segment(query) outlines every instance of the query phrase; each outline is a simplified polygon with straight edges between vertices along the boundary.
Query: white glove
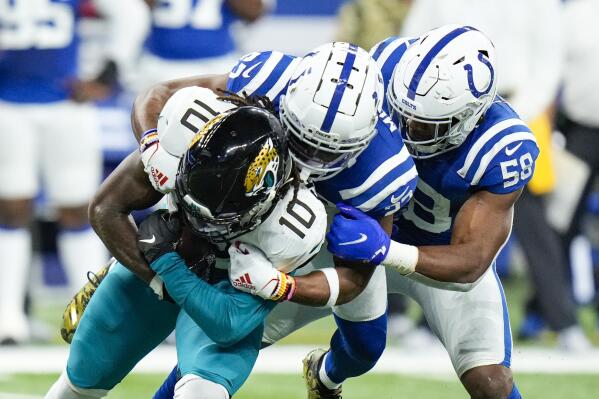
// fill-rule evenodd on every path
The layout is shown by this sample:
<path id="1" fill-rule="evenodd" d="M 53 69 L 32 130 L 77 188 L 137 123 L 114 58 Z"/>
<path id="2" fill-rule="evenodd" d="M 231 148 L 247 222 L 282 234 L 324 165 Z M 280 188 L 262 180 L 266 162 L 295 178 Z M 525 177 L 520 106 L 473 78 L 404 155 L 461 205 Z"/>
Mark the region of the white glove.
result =
<path id="1" fill-rule="evenodd" d="M 164 194 L 171 192 L 175 187 L 175 183 L 180 157 L 177 157 L 165 151 L 157 137 L 151 137 L 152 133 L 143 137 L 140 144 L 141 158 L 146 173 L 153 187 L 158 191 Z"/>
<path id="2" fill-rule="evenodd" d="M 242 291 L 256 295 L 267 300 L 279 301 L 290 300 L 295 292 L 295 279 L 291 276 L 280 271 L 273 267 L 262 251 L 251 245 L 235 241 L 228 250 L 230 258 L 229 280 L 234 287 Z"/>

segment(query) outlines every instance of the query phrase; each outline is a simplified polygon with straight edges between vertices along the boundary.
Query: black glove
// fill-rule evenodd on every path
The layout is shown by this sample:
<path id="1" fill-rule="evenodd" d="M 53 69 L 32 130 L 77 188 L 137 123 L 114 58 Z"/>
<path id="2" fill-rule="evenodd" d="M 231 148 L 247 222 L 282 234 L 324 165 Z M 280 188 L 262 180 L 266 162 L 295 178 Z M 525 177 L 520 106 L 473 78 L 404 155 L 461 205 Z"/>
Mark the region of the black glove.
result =
<path id="1" fill-rule="evenodd" d="M 157 210 L 150 215 L 139 225 L 138 234 L 138 246 L 143 254 L 146 261 L 150 264 L 163 255 L 170 252 L 174 252 L 182 230 L 181 222 L 178 214 L 171 214 L 166 210 Z"/>

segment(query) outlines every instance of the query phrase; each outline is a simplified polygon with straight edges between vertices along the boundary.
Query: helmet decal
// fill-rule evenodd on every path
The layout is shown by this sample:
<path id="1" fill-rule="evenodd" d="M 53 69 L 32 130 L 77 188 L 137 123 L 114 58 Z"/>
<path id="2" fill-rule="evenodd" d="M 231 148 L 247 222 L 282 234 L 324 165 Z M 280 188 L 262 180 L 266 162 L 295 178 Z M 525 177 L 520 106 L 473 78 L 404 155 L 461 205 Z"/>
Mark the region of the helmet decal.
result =
<path id="1" fill-rule="evenodd" d="M 490 72 L 490 81 L 487 88 L 483 91 L 478 91 L 474 83 L 473 74 L 473 69 L 471 64 L 465 64 L 463 69 L 467 71 L 467 76 L 469 88 L 474 97 L 478 98 L 483 95 L 488 94 L 493 86 L 494 80 L 494 69 L 492 65 L 481 52 L 478 55 L 478 60 L 488 67 Z"/>
<path id="2" fill-rule="evenodd" d="M 418 86 L 425 72 L 433 60 L 439 53 L 444 48 L 454 39 L 462 34 L 472 30 L 476 30 L 474 27 L 464 26 L 453 30 L 439 40 L 422 59 L 415 71 L 408 88 L 408 98 L 411 100 L 415 100 Z"/>
<path id="3" fill-rule="evenodd" d="M 276 185 L 276 175 L 279 165 L 279 155 L 271 139 L 269 138 L 248 168 L 245 180 L 245 188 L 246 196 L 252 196 L 263 189 L 269 190 Z"/>

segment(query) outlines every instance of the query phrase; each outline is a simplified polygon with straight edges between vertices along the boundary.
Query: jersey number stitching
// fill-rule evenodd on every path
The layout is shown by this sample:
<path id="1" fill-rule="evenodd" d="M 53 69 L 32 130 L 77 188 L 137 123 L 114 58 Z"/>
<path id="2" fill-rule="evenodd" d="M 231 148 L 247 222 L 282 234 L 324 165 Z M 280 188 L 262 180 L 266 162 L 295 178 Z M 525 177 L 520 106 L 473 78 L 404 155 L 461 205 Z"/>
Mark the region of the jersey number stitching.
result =
<path id="1" fill-rule="evenodd" d="M 314 212 L 307 204 L 296 198 L 295 200 L 291 201 L 288 205 L 286 210 L 287 214 L 297 221 L 303 228 L 308 229 L 313 225 L 316 219 L 316 216 Z M 288 219 L 283 216 L 279 220 L 279 224 L 288 227 L 291 231 L 297 235 L 302 239 L 307 235 L 302 231 L 301 227 L 294 224 Z M 297 205 L 304 209 L 309 214 L 309 218 L 307 220 L 295 211 L 294 209 L 296 205 Z"/>

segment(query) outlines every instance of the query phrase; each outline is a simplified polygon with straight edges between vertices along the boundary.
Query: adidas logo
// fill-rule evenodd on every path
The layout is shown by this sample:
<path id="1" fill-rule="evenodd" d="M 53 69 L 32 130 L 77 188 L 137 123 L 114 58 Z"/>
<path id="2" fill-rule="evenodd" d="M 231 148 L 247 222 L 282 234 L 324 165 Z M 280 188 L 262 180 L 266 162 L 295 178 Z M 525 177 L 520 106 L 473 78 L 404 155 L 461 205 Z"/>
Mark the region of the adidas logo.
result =
<path id="1" fill-rule="evenodd" d="M 234 280 L 233 285 L 235 287 L 239 287 L 247 289 L 254 290 L 256 289 L 254 285 L 252 284 L 249 273 L 245 273 L 244 275 Z"/>
<path id="2" fill-rule="evenodd" d="M 158 170 L 156 168 L 152 167 L 151 171 L 154 181 L 158 183 L 160 185 L 158 186 L 162 186 L 168 181 L 168 177 Z"/>

